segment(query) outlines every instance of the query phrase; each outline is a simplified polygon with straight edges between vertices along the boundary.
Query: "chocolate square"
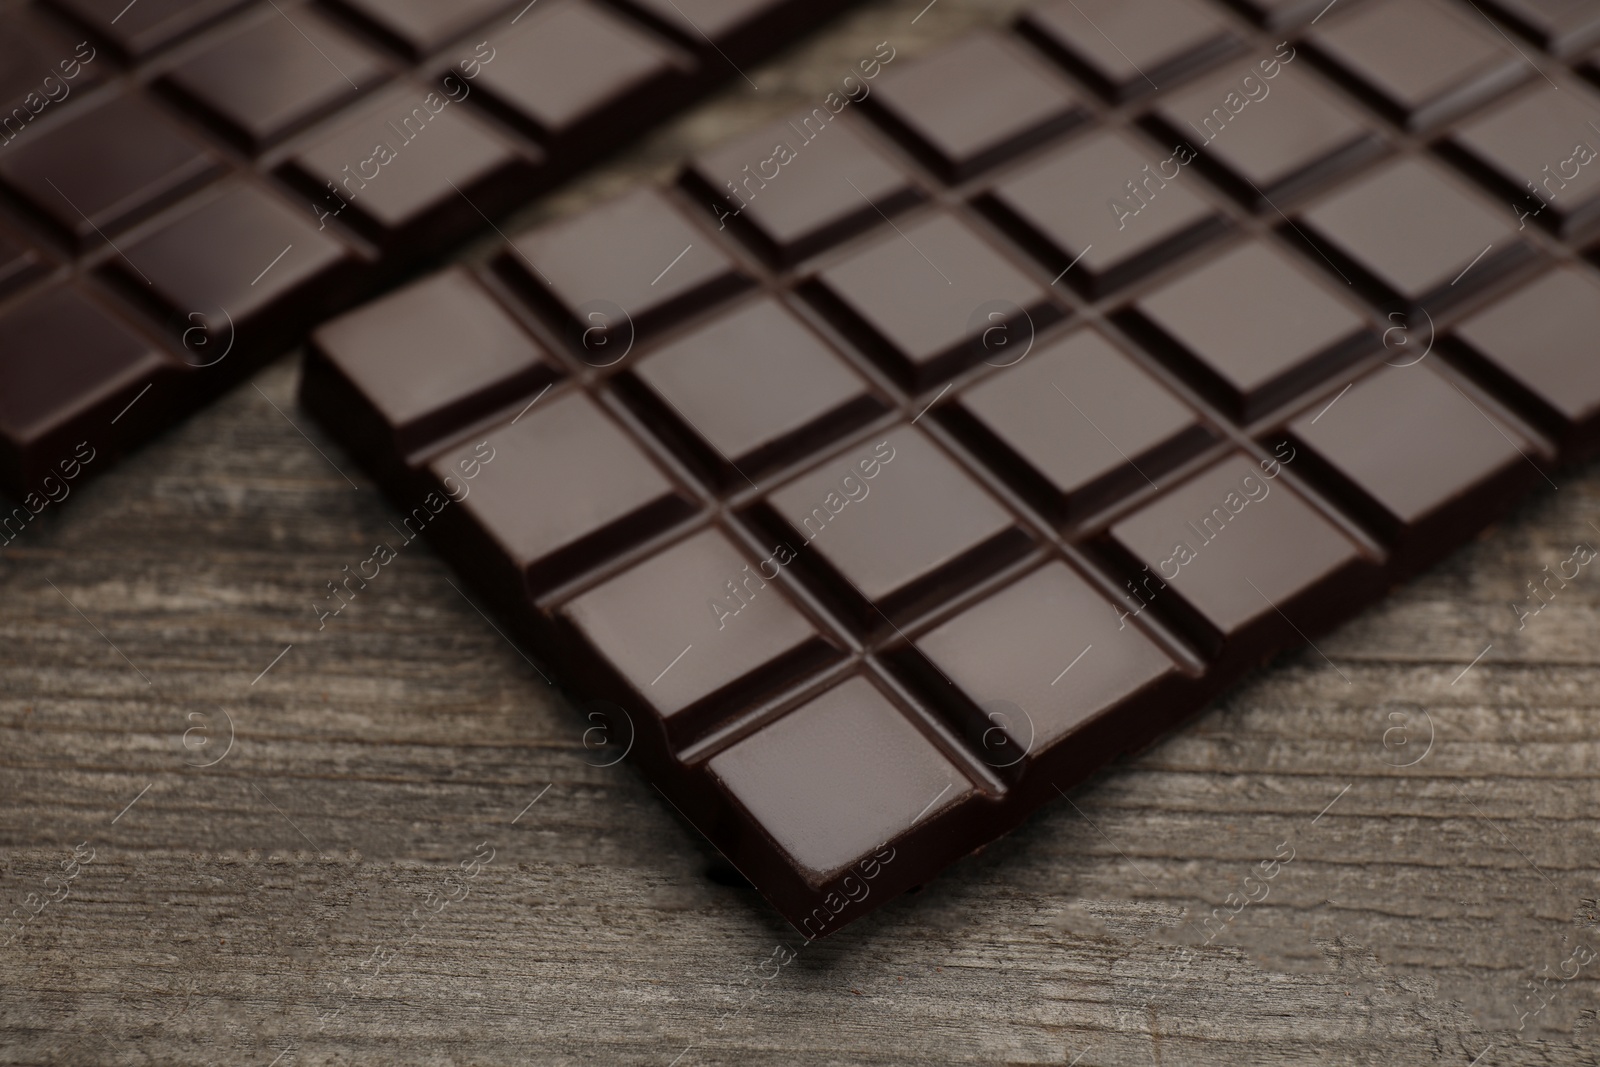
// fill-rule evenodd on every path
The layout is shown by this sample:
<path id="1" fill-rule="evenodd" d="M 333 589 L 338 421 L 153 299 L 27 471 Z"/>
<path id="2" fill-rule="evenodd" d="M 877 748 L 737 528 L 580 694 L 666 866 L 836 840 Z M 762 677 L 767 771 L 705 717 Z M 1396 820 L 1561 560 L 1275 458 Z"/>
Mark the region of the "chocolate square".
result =
<path id="1" fill-rule="evenodd" d="M 501 256 L 500 267 L 562 329 L 574 352 L 594 366 L 608 366 L 623 358 L 637 343 L 745 288 L 750 282 L 709 236 L 689 223 L 660 192 L 643 187 L 577 215 L 520 235 L 512 241 L 512 253 Z"/>
<path id="2" fill-rule="evenodd" d="M 1515 430 L 1496 419 L 1460 387 L 1422 362 L 1404 366 L 1386 366 L 1363 378 L 1321 411 L 1308 412 L 1290 424 L 1290 432 L 1310 453 L 1311 469 L 1332 474 L 1325 482 L 1342 502 L 1397 548 L 1400 567 L 1414 567 L 1433 560 L 1443 527 L 1484 525 L 1540 476 L 1528 453 L 1529 445 Z M 1402 449 L 1407 461 L 1395 463 L 1396 448 Z M 1415 433 L 1417 425 L 1427 426 L 1427 433 Z"/>
<path id="3" fill-rule="evenodd" d="M 1155 102 L 1148 122 L 1160 141 L 1187 145 L 1200 153 L 1195 164 L 1254 211 L 1273 211 L 1310 190 L 1327 183 L 1383 151 L 1383 140 L 1366 119 L 1324 86 L 1301 65 L 1306 61 L 1281 47 L 1274 56 L 1226 66 Z"/>
<path id="4" fill-rule="evenodd" d="M 1587 271 L 1567 265 L 1547 273 L 1476 312 L 1455 327 L 1463 362 L 1497 389 L 1497 393 L 1511 397 L 1528 417 L 1560 442 L 1564 455 L 1586 456 L 1600 446 L 1600 360 L 1594 359 L 1596 338 L 1600 338 L 1600 283 Z"/>
<path id="5" fill-rule="evenodd" d="M 276 199 L 242 181 L 235 181 L 134 243 L 122 245 L 122 255 L 108 261 L 104 271 L 189 343 L 194 327 L 201 325 L 217 350 L 237 342 L 246 347 L 297 336 L 303 323 L 344 296 L 353 259 L 345 247 Z"/>
<path id="6" fill-rule="evenodd" d="M 1452 155 L 1503 196 L 1511 199 L 1520 229 L 1532 221 L 1563 237 L 1578 237 L 1600 226 L 1600 94 L 1570 79 L 1563 78 L 1560 89 L 1541 79 L 1526 91 L 1464 124 L 1451 135 Z"/>
<path id="7" fill-rule="evenodd" d="M 47 127 L 0 158 L 0 180 L 53 223 L 76 251 L 82 252 L 102 243 L 107 237 L 151 215 L 222 173 L 223 162 L 193 135 L 149 103 L 145 97 L 130 93 L 73 113 L 68 122 Z"/>
<path id="8" fill-rule="evenodd" d="M 1377 345 L 1360 312 L 1328 290 L 1307 265 L 1302 265 L 1277 246 L 1258 240 L 1240 245 L 1135 301 L 1131 314 L 1118 317 L 1148 346 L 1238 420 L 1253 421 Z"/>
<path id="9" fill-rule="evenodd" d="M 113 74 L 110 58 L 98 52 L 88 41 L 76 41 L 39 16 L 34 9 L 23 7 L 0 13 L 0 148 L 10 144 L 41 117 L 52 116 L 58 108 L 66 107 Z"/>
<path id="10" fill-rule="evenodd" d="M 39 490 L 39 480 L 56 471 L 59 460 L 70 459 L 76 443 L 87 440 L 89 455 L 112 451 L 111 442 L 121 432 L 115 424 L 149 385 L 181 372 L 181 365 L 74 288 L 59 285 L 34 294 L 0 314 L 0 445 L 0 477 L 29 491 Z M 85 421 L 95 422 L 93 431 L 84 431 Z"/>
<path id="11" fill-rule="evenodd" d="M 775 299 L 767 295 L 705 323 L 645 357 L 634 371 L 658 400 L 646 410 L 679 426 L 663 435 L 670 439 L 692 438 L 700 447 L 689 452 L 719 485 L 741 488 L 774 464 L 793 459 L 808 448 L 835 439 L 884 409 L 867 394 L 867 384 L 834 350 Z"/>
<path id="12" fill-rule="evenodd" d="M 515 565 L 529 594 L 538 594 L 589 569 L 629 545 L 655 534 L 693 510 L 666 475 L 608 415 L 582 393 L 569 392 L 545 399 L 507 423 L 484 430 L 480 439 L 457 446 L 433 460 L 429 468 L 437 479 L 457 476 L 460 464 L 481 455 L 480 443 L 486 440 L 491 451 L 459 507 L 472 518 L 484 549 Z M 551 500 L 567 501 L 564 507 L 550 507 Z"/>
<path id="13" fill-rule="evenodd" d="M 1198 180 L 1186 167 L 1193 153 L 1181 144 L 1160 152 L 1148 141 L 1110 130 L 1081 138 L 1012 172 L 979 205 L 1066 283 L 1090 295 L 1100 296 L 1168 263 L 1226 229 L 1226 222 L 1196 188 Z"/>
<path id="14" fill-rule="evenodd" d="M 1192 411 L 1095 330 L 1081 330 L 1027 355 L 1019 364 L 982 380 L 959 395 L 961 407 L 973 417 L 963 425 L 976 448 L 1040 509 L 1059 522 L 1077 521 L 1133 492 L 1155 484 L 1156 479 L 1206 446 L 1213 437 Z"/>
<path id="15" fill-rule="evenodd" d="M 817 884 L 907 833 L 919 821 L 936 818 L 970 798 L 974 789 L 958 767 L 869 680 L 855 676 L 826 691 L 715 756 L 708 765 L 712 775 L 764 828 L 776 845 Z"/>
<path id="16" fill-rule="evenodd" d="M 874 631 L 920 608 L 932 594 L 945 595 L 980 578 L 1027 548 L 1028 539 L 1001 505 L 946 454 L 915 428 L 898 428 L 841 452 L 769 495 L 765 506 L 778 522 L 769 526 L 798 552 L 795 567 L 812 577 L 861 630 Z"/>
<path id="17" fill-rule="evenodd" d="M 792 605 L 775 559 L 751 561 L 720 531 L 711 527 L 659 552 L 568 603 L 561 611 L 600 662 L 608 664 L 633 705 L 645 705 L 680 746 L 715 721 L 713 704 L 755 700 L 794 673 L 801 660 L 814 664 L 830 653 L 812 624 Z"/>
<path id="18" fill-rule="evenodd" d="M 250 153 L 257 154 L 319 120 L 386 79 L 387 71 L 374 54 L 343 30 L 303 6 L 290 13 L 276 9 L 244 22 L 234 33 L 168 71 L 159 83 Z"/>
<path id="19" fill-rule="evenodd" d="M 1209 639 L 1194 634 L 1210 654 L 1247 642 L 1255 632 L 1310 628 L 1343 597 L 1356 598 L 1355 583 L 1343 584 L 1361 561 L 1354 543 L 1281 480 L 1266 477 L 1263 467 L 1238 454 L 1224 459 L 1112 526 L 1111 537 L 1158 580 L 1151 604 L 1173 613 L 1163 581 L 1196 610 L 1210 632 Z"/>
<path id="20" fill-rule="evenodd" d="M 520 200 L 537 175 L 537 150 L 520 153 L 442 88 L 406 81 L 349 110 L 348 118 L 332 126 L 290 160 L 291 175 L 309 193 L 321 226 L 336 218 L 386 249 L 397 245 L 443 247 L 481 227 L 484 215 L 494 216 Z"/>
<path id="21" fill-rule="evenodd" d="M 1042 287 L 955 218 L 942 212 L 896 226 L 819 273 L 807 292 L 859 345 L 908 388 L 917 392 L 983 359 L 1005 360 L 1011 355 L 996 348 L 1001 343 L 1020 350 L 1033 334 L 1064 315 L 1050 303 Z"/>
<path id="22" fill-rule="evenodd" d="M 1046 52 L 1109 99 L 1119 103 L 1166 89 L 1243 46 L 1242 41 L 1211 8 L 1198 0 L 1052 0 L 1027 9 L 1017 27 Z"/>
<path id="23" fill-rule="evenodd" d="M 886 73 L 862 103 L 883 125 L 943 179 L 950 182 L 963 180 L 1054 136 L 1081 121 L 1086 114 L 1069 88 L 999 34 L 982 30 L 912 64 Z"/>
<path id="24" fill-rule="evenodd" d="M 1129 619 L 1141 610 L 1135 598 L 1119 604 L 1108 600 L 1065 564 L 1054 560 L 968 608 L 916 640 L 917 647 L 960 692 L 965 702 L 963 732 L 974 740 L 990 765 L 1001 770 L 1046 758 L 1094 718 L 1111 713 L 1137 715 L 1163 682 L 1177 673 L 1172 661 Z"/>
<path id="25" fill-rule="evenodd" d="M 1325 261 L 1348 281 L 1354 281 L 1376 300 L 1436 310 L 1464 301 L 1489 283 L 1529 263 L 1535 255 L 1530 245 L 1518 237 L 1511 212 L 1495 209 L 1451 178 L 1435 164 L 1404 157 L 1381 166 L 1302 213 L 1296 233 L 1310 240 Z"/>
<path id="26" fill-rule="evenodd" d="M 1529 66 L 1483 18 L 1436 0 L 1389 0 L 1383 3 L 1360 6 L 1328 18 L 1308 35 L 1307 47 L 1367 101 L 1408 130 L 1430 130 L 1473 108 L 1533 74 Z"/>
<path id="27" fill-rule="evenodd" d="M 707 203 L 720 228 L 729 227 L 746 239 L 770 262 L 789 266 L 881 221 L 920 198 L 905 173 L 880 150 L 853 129 L 852 124 L 821 107 L 772 124 L 695 158 L 684 176 L 684 186 Z"/>
<path id="28" fill-rule="evenodd" d="M 338 371 L 378 419 L 389 448 L 404 455 L 548 385 L 560 374 L 547 352 L 509 314 L 460 267 L 418 281 L 321 327 L 313 336 L 314 355 Z"/>
<path id="29" fill-rule="evenodd" d="M 473 83 L 475 100 L 544 145 L 562 151 L 586 152 L 581 143 L 595 126 L 622 120 L 628 110 L 638 107 L 650 96 L 668 89 L 692 70 L 692 60 L 641 28 L 586 0 L 562 0 L 527 12 L 518 25 L 495 39 L 496 57 Z"/>

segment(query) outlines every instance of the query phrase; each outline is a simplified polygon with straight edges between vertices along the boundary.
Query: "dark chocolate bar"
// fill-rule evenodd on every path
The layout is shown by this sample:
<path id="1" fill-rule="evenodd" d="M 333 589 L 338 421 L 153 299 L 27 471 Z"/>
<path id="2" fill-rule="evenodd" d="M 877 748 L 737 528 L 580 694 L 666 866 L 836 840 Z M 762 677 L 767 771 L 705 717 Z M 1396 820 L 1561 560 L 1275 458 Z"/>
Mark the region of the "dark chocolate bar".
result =
<path id="1" fill-rule="evenodd" d="M 913 62 L 883 51 L 861 67 L 870 93 L 792 116 L 689 161 L 674 188 L 644 188 L 514 237 L 483 266 L 451 268 L 316 331 L 300 393 L 304 404 L 374 475 L 605 734 L 808 937 L 824 936 L 998 835 L 1111 760 L 1150 743 L 1252 668 L 1349 617 L 1504 514 L 1556 464 L 1600 451 L 1600 275 L 1591 259 L 1594 168 L 1574 161 L 1537 199 L 1523 186 L 1597 137 L 1572 120 L 1595 94 L 1561 71 L 1560 100 L 1481 13 L 1435 0 L 1340 5 L 1240 2 L 1250 22 L 1198 0 L 1080 0 L 1025 12 L 1014 36 L 984 30 Z"/>
<path id="2" fill-rule="evenodd" d="M 117 347 L 53 360 L 33 344 L 0 348 L 0 491 L 21 500 L 42 490 L 37 480 L 83 445 L 98 455 L 93 470 L 245 374 L 328 316 L 456 245 L 780 47 L 850 0 L 680 0 L 676 2 L 368 0 L 283 3 L 221 0 L 49 0 L 0 11 L 0 334 L 21 337 L 80 329 L 69 321 L 39 325 L 83 305 L 166 360 L 137 384 L 135 409 L 105 411 L 104 398 L 124 396 Z"/>

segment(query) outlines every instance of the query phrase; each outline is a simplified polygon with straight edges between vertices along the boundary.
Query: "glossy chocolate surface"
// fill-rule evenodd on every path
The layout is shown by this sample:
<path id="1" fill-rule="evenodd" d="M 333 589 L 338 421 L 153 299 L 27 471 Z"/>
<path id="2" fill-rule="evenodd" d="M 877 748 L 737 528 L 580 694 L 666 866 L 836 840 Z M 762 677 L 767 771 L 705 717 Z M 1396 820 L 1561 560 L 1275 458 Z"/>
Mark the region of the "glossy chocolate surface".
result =
<path id="1" fill-rule="evenodd" d="M 80 424 L 76 434 L 131 444 L 239 380 L 328 315 L 438 257 L 723 82 L 785 44 L 851 0 L 684 0 L 668 5 L 551 0 L 532 8 L 499 0 L 322 0 L 314 3 L 247 0 L 25 0 L 0 11 L 0 318 L 56 286 L 77 285 L 126 332 L 154 337 L 175 364 L 200 370 L 151 391 L 117 426 Z M 54 437 L 0 436 L 0 491 L 18 498 L 33 489 L 16 472 L 51 469 Z M 83 375 L 57 384 L 84 420 L 97 420 L 106 383 Z M 880 204 L 895 211 L 909 193 L 903 180 Z M 783 236 L 801 249 L 816 233 Z M 824 237 L 840 221 L 821 220 Z"/>
<path id="2" fill-rule="evenodd" d="M 506 461 L 485 468 L 461 506 L 471 514 L 496 550 L 504 553 L 532 589 L 541 590 L 619 543 L 633 542 L 655 531 L 685 508 L 669 478 L 605 412 L 579 393 L 553 398 L 520 420 L 493 433 L 491 452 Z M 431 468 L 441 480 L 481 450 L 462 444 L 435 460 Z M 571 506 L 549 508 L 548 499 L 569 499 Z"/>
<path id="3" fill-rule="evenodd" d="M 0 141 L 8 145 L 38 119 L 66 106 L 106 80 L 110 72 L 107 63 L 99 61 L 99 51 L 86 40 L 71 36 L 34 9 L 13 7 L 0 13 Z"/>
<path id="4" fill-rule="evenodd" d="M 309 192 L 319 209 L 388 250 L 427 248 L 482 223 L 480 212 L 497 212 L 521 200 L 523 184 L 534 181 L 546 157 L 536 149 L 518 146 L 496 132 L 483 118 L 454 103 L 448 94 L 409 79 L 350 109 L 348 119 L 330 127 L 285 165 L 286 175 Z"/>
<path id="5" fill-rule="evenodd" d="M 813 625 L 796 609 L 778 581 L 768 581 L 755 571 L 724 533 L 709 527 L 575 599 L 562 613 L 588 642 L 612 664 L 621 682 L 644 699 L 668 721 L 751 676 L 772 671 L 819 636 Z M 692 655 L 697 643 L 703 654 Z"/>
<path id="6" fill-rule="evenodd" d="M 998 767 L 1036 746 L 1049 746 L 1095 717 L 1152 692 L 1177 670 L 1171 659 L 1137 627 L 1124 624 L 1125 607 L 1115 608 L 1065 563 L 1052 562 L 1022 577 L 919 638 L 916 647 L 951 682 L 987 728 L 1003 729 L 1011 745 L 1002 746 L 991 736 L 984 745 L 991 765 Z"/>
<path id="7" fill-rule="evenodd" d="M 878 688 L 858 677 L 836 686 L 711 760 L 708 771 L 773 836 L 775 844 L 812 878 L 823 881 L 887 842 L 924 816 L 937 815 L 971 797 L 972 788 L 956 765 Z"/>
<path id="8" fill-rule="evenodd" d="M 932 583 L 947 584 L 962 568 L 973 574 L 975 561 L 989 549 L 997 549 L 1014 527 L 1010 515 L 955 463 L 916 429 L 889 434 L 872 446 L 869 460 L 845 456 L 830 460 L 771 495 L 766 504 L 777 515 L 791 544 L 810 546 L 842 586 L 834 590 L 836 598 L 848 604 L 852 593 L 876 606 L 874 612 L 858 612 L 862 626 L 876 627 L 912 589 Z M 860 464 L 880 464 L 875 478 Z"/>

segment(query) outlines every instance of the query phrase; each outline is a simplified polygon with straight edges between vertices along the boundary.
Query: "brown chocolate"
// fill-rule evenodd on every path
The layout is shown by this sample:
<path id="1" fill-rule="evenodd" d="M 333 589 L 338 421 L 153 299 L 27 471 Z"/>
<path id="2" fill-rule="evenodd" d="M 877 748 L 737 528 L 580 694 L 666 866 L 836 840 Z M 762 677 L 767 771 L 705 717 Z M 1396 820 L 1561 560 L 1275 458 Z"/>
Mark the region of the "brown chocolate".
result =
<path id="1" fill-rule="evenodd" d="M 614 5 L 581 0 L 370 3 L 366 0 L 261 4 L 232 0 L 51 0 L 0 12 L 0 227 L 0 316 L 69 278 L 131 334 L 154 334 L 175 363 L 203 370 L 152 390 L 114 431 L 84 422 L 66 436 L 132 439 L 168 424 L 300 337 L 304 329 L 492 226 L 501 218 L 794 38 L 851 0 L 708 0 Z M 53 439 L 25 433 L 0 440 L 0 491 L 19 497 L 33 488 L 15 472 L 51 469 Z M 81 378 L 59 384 L 82 401 L 64 407 L 96 421 L 107 382 Z M 115 450 L 104 448 L 92 471 L 106 469 Z"/>
<path id="2" fill-rule="evenodd" d="M 1479 136 L 1498 111 L 1533 95 L 1502 48 L 1431 0 L 1383 5 L 1243 4 L 1266 25 L 1311 25 L 1299 45 L 1195 5 L 1052 5 L 1024 14 L 1016 38 L 985 31 L 883 72 L 853 110 L 793 114 L 692 159 L 672 188 L 642 187 L 511 238 L 483 271 L 451 271 L 318 331 L 302 398 L 419 522 L 456 495 L 429 536 L 607 733 L 625 737 L 645 774 L 807 938 L 824 936 L 992 839 L 1117 756 L 1146 745 L 1264 660 L 1319 636 L 1506 513 L 1554 462 L 1600 451 L 1600 375 L 1593 370 L 1600 274 L 1569 236 L 1581 223 L 1581 183 L 1568 176 L 1567 222 L 1535 235 L 1494 192 L 1493 168 L 1538 154 L 1516 138 Z M 1373 25 L 1432 34 L 1411 53 L 1374 38 Z M 443 370 L 466 339 L 472 358 L 457 379 Z M 1090 96 L 1128 103 L 1091 120 Z M 1103 17 L 1126 47 L 1090 39 Z M 484 348 L 480 318 L 506 342 Z"/>

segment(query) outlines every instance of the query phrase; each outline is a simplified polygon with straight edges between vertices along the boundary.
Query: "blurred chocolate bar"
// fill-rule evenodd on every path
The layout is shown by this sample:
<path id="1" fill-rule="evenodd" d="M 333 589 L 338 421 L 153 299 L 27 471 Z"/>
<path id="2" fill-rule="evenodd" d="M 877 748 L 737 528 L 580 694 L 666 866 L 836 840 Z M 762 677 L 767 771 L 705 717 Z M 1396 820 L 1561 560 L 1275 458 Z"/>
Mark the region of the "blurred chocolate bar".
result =
<path id="1" fill-rule="evenodd" d="M 95 454 L 94 471 L 302 337 L 308 327 L 491 226 L 491 220 L 537 196 L 783 46 L 849 2 L 787 0 L 329 0 L 325 3 L 265 3 L 237 0 L 52 0 L 0 7 L 0 491 L 20 500 L 38 494 L 80 444 Z"/>

